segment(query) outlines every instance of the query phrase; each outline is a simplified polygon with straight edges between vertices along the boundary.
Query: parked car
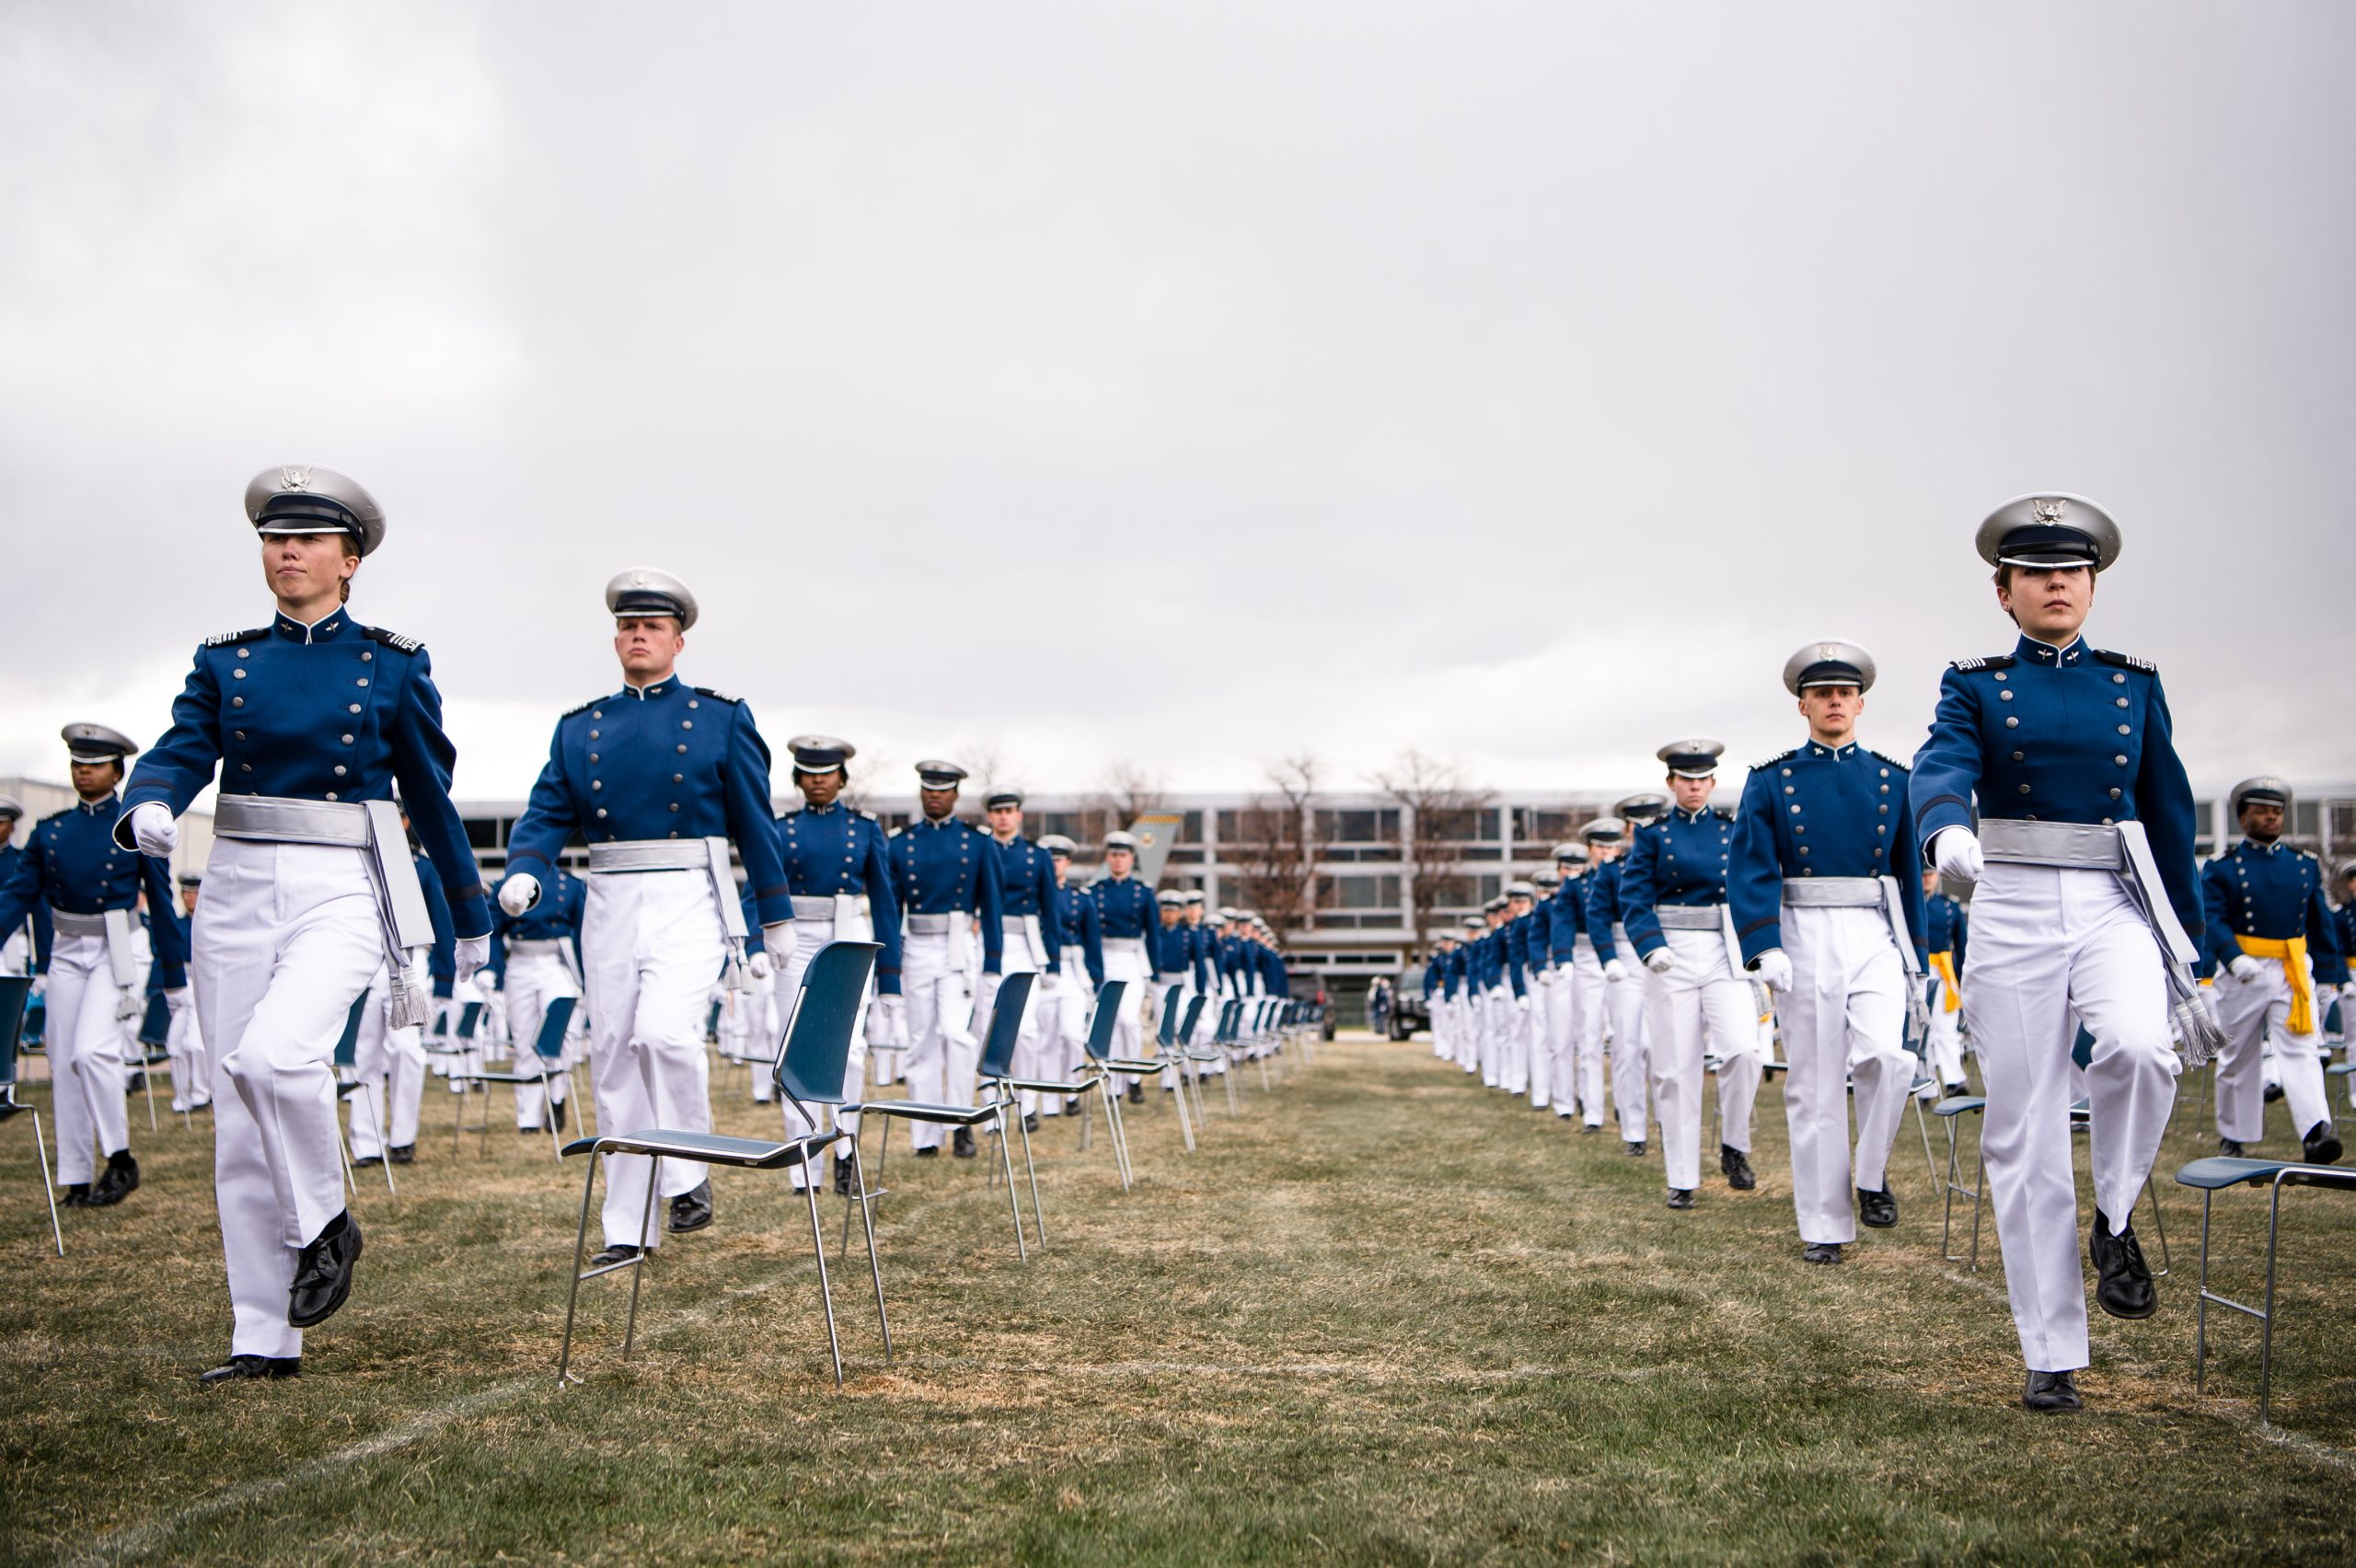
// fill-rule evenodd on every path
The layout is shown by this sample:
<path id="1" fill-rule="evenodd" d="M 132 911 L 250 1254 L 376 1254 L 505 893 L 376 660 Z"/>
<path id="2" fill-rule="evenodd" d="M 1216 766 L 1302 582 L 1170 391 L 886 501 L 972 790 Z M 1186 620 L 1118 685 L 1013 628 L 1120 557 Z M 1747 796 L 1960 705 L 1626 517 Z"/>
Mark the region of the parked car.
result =
<path id="1" fill-rule="evenodd" d="M 1321 975 L 1314 972 L 1288 970 L 1287 975 L 1290 996 L 1294 1000 L 1312 1003 L 1322 1009 L 1321 1038 L 1330 1042 L 1334 1038 L 1336 1024 L 1331 997 Z"/>
<path id="2" fill-rule="evenodd" d="M 1423 989 L 1426 965 L 1415 964 L 1406 969 L 1394 983 L 1389 1035 L 1394 1041 L 1407 1041 L 1419 1030 L 1429 1031 L 1431 1021 Z"/>

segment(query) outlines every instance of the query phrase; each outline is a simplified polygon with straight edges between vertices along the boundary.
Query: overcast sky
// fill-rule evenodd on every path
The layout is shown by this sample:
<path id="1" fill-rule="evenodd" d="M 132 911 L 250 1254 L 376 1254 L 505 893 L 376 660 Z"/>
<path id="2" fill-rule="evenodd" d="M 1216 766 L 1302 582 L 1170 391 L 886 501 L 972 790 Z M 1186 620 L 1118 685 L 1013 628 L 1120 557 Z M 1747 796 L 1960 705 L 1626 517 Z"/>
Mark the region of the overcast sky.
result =
<path id="1" fill-rule="evenodd" d="M 1266 757 L 1310 751 L 1349 785 L 1412 742 L 1493 785 L 1634 788 L 1657 779 L 1653 748 L 1686 731 L 1721 734 L 1745 760 L 1803 733 L 1777 676 L 1799 641 L 1846 634 L 1880 656 L 1865 738 L 1906 756 L 1921 743 L 1944 660 L 2011 646 L 1970 535 L 1996 502 L 2043 486 L 2096 497 L 2126 532 L 2089 632 L 2159 663 L 2197 780 L 2263 771 L 2356 781 L 2349 698 L 2356 450 L 2356 6 L 2300 5 L 1207 5 L 137 6 L 21 0 L 0 12 L 0 502 L 9 564 L 0 772 L 63 776 L 59 724 L 86 717 L 153 739 L 200 638 L 269 616 L 241 489 L 261 466 L 312 461 L 357 475 L 387 507 L 390 537 L 357 578 L 354 611 L 427 643 L 458 748 L 461 797 L 521 795 L 560 710 L 616 686 L 602 584 L 632 564 L 677 571 L 703 602 L 682 674 L 749 698 L 771 743 L 819 729 L 895 761 L 987 746 L 1033 788 L 1087 788 L 1125 759 L 1183 789 L 1251 785 Z"/>

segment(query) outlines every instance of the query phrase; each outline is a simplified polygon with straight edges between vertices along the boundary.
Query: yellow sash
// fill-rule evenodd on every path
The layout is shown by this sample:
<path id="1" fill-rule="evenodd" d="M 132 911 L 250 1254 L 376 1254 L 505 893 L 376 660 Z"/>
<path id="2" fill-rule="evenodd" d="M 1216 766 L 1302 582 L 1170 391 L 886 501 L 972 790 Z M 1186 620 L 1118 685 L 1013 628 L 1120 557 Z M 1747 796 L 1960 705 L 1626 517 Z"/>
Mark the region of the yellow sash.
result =
<path id="1" fill-rule="evenodd" d="M 2284 1027 L 2293 1034 L 2312 1034 L 2316 1026 L 2314 984 L 2309 971 L 2307 940 L 2303 935 L 2281 940 L 2241 936 L 2236 939 L 2244 952 L 2251 957 L 2281 961 L 2292 989 L 2292 1001 Z"/>
<path id="2" fill-rule="evenodd" d="M 1953 951 L 1943 951 L 1929 954 L 1932 968 L 1942 983 L 1942 1010 L 1947 1012 L 1958 1011 L 1960 1006 L 1959 983 L 1956 973 Z"/>

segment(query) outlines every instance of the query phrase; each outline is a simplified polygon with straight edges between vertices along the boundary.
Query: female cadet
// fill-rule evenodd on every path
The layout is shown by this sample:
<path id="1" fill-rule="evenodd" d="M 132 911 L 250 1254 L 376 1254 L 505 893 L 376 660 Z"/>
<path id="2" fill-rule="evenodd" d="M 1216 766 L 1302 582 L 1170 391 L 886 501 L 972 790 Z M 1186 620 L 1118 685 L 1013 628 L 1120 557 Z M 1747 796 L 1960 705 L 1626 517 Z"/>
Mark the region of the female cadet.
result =
<path id="1" fill-rule="evenodd" d="M 1976 544 L 1994 570 L 1997 600 L 2021 631 L 2011 653 L 1957 661 L 1946 674 L 1929 738 L 1916 756 L 1911 791 L 1919 844 L 1943 877 L 1979 883 L 1964 987 L 1986 1091 L 1985 1156 L 2010 1299 L 2027 1369 L 2024 1404 L 2040 1412 L 2081 1409 L 2073 1371 L 2089 1364 L 2071 1136 L 2072 1052 L 2081 1021 L 2095 1040 L 2086 1078 L 2096 1211 L 2091 1241 L 2100 1305 L 2115 1317 L 2146 1318 L 2157 1309 L 2152 1280 L 2129 1221 L 2172 1108 L 2178 1061 L 2170 1045 L 2171 997 L 2177 1028 L 2200 1050 L 2213 1044 L 2214 1027 L 2191 987 L 2189 967 L 2202 924 L 2192 800 L 2158 675 L 2146 661 L 2090 647 L 2081 635 L 2099 573 L 2117 559 L 2120 532 L 2100 508 L 2081 497 L 2048 491 L 2007 502 L 1981 525 Z"/>
<path id="2" fill-rule="evenodd" d="M 426 1005 L 411 976 L 433 934 L 393 796 L 397 783 L 452 910 L 461 973 L 484 960 L 490 919 L 482 885 L 449 790 L 454 758 L 425 652 L 413 639 L 356 623 L 344 605 L 354 571 L 385 535 L 381 508 L 356 480 L 321 467 L 267 468 L 247 487 L 246 504 L 277 611 L 267 625 L 207 640 L 174 707 L 172 726 L 133 771 L 116 839 L 162 858 L 177 844 L 176 818 L 221 769 L 213 847 L 191 939 L 200 1029 L 215 1054 L 215 1182 L 235 1325 L 229 1362 L 201 1376 L 203 1385 L 297 1373 L 304 1329 L 326 1320 L 348 1297 L 362 1235 L 344 1209 L 331 1056 L 350 1009 L 382 963 L 393 966 L 395 1024 L 422 1021 Z"/>

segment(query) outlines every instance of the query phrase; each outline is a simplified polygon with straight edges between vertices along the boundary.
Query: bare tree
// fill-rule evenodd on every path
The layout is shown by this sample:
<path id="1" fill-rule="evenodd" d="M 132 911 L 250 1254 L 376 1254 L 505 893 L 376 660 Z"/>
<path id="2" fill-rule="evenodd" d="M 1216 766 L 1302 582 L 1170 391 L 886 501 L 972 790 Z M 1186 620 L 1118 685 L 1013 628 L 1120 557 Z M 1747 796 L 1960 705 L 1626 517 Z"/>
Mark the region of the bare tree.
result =
<path id="1" fill-rule="evenodd" d="M 1456 847 L 1475 836 L 1476 813 L 1490 803 L 1491 795 L 1466 787 L 1454 765 L 1411 747 L 1371 778 L 1378 789 L 1401 808 L 1399 849 L 1410 917 L 1410 940 L 1422 948 L 1434 939 L 1434 912 L 1442 905 L 1467 903 L 1472 889 Z"/>
<path id="2" fill-rule="evenodd" d="M 1167 796 L 1161 777 L 1127 759 L 1116 759 L 1106 767 L 1098 788 L 1087 804 L 1106 813 L 1109 827 L 1123 828 L 1140 816 L 1164 809 Z"/>
<path id="3" fill-rule="evenodd" d="M 1323 838 L 1313 804 L 1322 767 L 1314 756 L 1300 754 L 1269 764 L 1265 771 L 1268 788 L 1252 796 L 1237 815 L 1237 835 L 1233 843 L 1222 842 L 1222 854 L 1237 866 L 1237 889 L 1245 904 L 1264 916 L 1281 940 L 1314 927 L 1317 867 L 1323 849 Z"/>

